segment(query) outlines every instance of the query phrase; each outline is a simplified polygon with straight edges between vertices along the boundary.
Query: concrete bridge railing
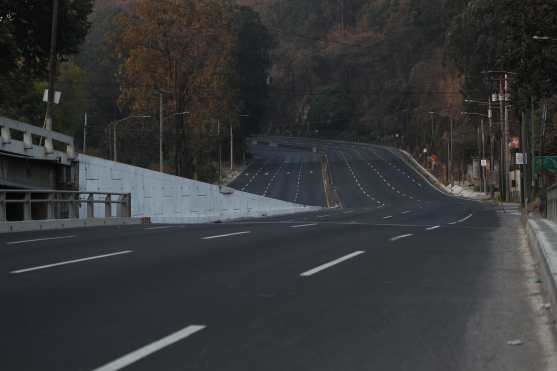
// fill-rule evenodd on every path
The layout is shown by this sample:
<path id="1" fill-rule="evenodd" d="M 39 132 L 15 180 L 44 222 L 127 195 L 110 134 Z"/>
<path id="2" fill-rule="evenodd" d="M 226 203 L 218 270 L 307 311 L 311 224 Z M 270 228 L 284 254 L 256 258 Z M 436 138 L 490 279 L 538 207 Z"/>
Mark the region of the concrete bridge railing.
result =
<path id="1" fill-rule="evenodd" d="M 21 122 L 0 116 L 0 150 L 25 156 L 36 159 L 50 160 L 54 160 L 64 164 L 68 164 L 77 157 L 76 156 L 73 137 L 57 132 L 45 129 L 41 127 Z"/>

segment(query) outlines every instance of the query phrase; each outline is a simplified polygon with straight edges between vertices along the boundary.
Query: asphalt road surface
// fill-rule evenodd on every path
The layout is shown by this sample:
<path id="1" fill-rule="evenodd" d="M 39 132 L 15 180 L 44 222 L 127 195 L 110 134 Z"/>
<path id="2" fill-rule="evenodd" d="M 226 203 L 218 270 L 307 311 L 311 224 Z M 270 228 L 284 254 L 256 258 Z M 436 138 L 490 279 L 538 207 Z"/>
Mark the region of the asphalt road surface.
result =
<path id="1" fill-rule="evenodd" d="M 518 212 L 512 208 L 455 199 L 440 193 L 388 148 L 324 143 L 329 164 L 343 207 L 296 215 L 219 224 L 130 226 L 64 230 L 0 235 L 0 370 L 336 370 L 557 370 L 554 326 L 544 305 L 539 277 L 526 244 Z M 296 202 L 324 205 L 320 154 L 302 149 L 256 146 L 253 163 L 232 185 L 238 189 Z M 305 140 L 287 139 L 286 145 L 313 145 Z"/>

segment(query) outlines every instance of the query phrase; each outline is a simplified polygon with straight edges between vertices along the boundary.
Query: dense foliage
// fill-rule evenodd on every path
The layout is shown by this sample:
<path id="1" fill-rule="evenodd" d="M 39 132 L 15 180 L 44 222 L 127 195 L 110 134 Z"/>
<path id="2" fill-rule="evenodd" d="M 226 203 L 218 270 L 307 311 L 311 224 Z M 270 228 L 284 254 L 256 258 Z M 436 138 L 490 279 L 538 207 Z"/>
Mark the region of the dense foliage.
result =
<path id="1" fill-rule="evenodd" d="M 40 82 L 46 79 L 49 56 L 52 12 L 52 2 L 39 0 L 3 0 L 0 4 L 0 68 L 0 113 L 15 118 L 38 121 L 40 114 L 45 108 L 41 105 L 42 92 L 38 89 L 44 87 Z M 59 25 L 57 41 L 57 58 L 61 61 L 78 52 L 79 48 L 89 29 L 88 17 L 92 9 L 92 0 L 59 0 Z"/>
<path id="2" fill-rule="evenodd" d="M 61 0 L 57 86 L 63 93 L 63 103 L 55 110 L 55 128 L 80 137 L 84 111 L 89 113 L 89 149 L 99 154 L 110 155 L 110 122 L 135 114 L 151 115 L 152 119 L 130 120 L 121 126 L 119 159 L 155 169 L 158 162 L 158 91 L 164 91 L 166 170 L 209 180 L 214 179 L 218 122 L 227 133 L 231 126 L 239 149 L 245 137 L 256 131 L 296 135 L 307 135 L 377 142 L 402 146 L 418 155 L 425 148 L 446 163 L 449 116 L 455 122 L 455 169 L 463 172 L 467 161 L 479 153 L 477 140 L 478 120 L 459 116 L 462 110 L 481 112 L 482 107 L 464 105 L 463 97 L 485 99 L 499 87 L 483 70 L 512 70 L 512 130 L 516 130 L 522 113 L 534 106 L 535 130 L 541 131 L 539 106 L 548 105 L 549 120 L 556 111 L 557 41 L 557 3 L 532 0 L 239 0 L 240 6 L 232 0 L 129 0 L 123 1 L 97 0 L 91 15 L 92 0 Z M 40 98 L 45 85 L 51 17 L 50 1 L 4 0 L 0 3 L 0 54 L 0 114 L 40 123 L 45 110 Z M 555 130 L 548 124 L 545 151 L 557 151 Z M 534 40 L 533 35 L 548 36 L 551 40 Z"/>

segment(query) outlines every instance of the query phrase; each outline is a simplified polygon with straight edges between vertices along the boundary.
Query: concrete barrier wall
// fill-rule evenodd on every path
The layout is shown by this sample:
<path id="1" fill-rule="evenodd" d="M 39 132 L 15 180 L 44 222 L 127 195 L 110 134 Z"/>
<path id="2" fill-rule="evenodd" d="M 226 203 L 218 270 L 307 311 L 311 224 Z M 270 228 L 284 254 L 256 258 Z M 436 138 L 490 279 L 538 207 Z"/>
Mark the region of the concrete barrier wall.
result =
<path id="1" fill-rule="evenodd" d="M 229 189 L 222 192 L 218 186 L 192 180 L 111 161 L 85 155 L 79 155 L 79 176 L 80 190 L 106 192 L 131 193 L 132 200 L 131 213 L 133 218 L 142 217 L 150 217 L 153 223 L 198 223 L 252 217 L 268 216 L 310 211 L 320 209 L 316 207 L 310 207 Z M 104 205 L 96 205 L 95 214 L 99 216 L 104 216 Z M 80 210 L 80 217 L 85 217 L 86 212 L 83 206 Z M 117 214 L 114 205 L 113 215 Z"/>

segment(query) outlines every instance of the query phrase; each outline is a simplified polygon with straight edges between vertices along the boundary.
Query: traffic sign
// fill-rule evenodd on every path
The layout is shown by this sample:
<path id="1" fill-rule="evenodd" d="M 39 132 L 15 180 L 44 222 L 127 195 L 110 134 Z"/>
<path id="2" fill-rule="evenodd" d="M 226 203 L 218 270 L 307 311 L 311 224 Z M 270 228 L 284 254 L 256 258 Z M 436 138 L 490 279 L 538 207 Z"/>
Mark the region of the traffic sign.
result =
<path id="1" fill-rule="evenodd" d="M 518 165 L 523 165 L 527 164 L 527 154 L 523 153 L 515 153 L 516 159 L 515 163 Z"/>

